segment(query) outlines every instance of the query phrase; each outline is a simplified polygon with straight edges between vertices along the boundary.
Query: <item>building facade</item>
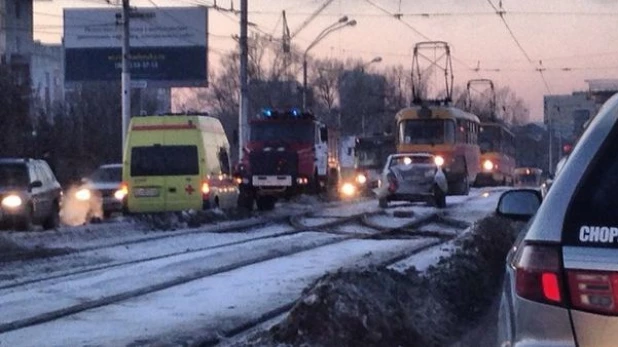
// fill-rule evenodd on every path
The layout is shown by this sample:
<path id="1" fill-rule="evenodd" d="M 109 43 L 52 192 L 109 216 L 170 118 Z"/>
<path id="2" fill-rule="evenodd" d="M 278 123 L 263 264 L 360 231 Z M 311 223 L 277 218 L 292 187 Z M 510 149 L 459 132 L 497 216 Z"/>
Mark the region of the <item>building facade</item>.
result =
<path id="1" fill-rule="evenodd" d="M 64 102 L 64 93 L 63 50 L 61 45 L 45 44 L 36 41 L 33 46 L 33 50 L 31 58 L 31 86 L 33 94 L 33 105 L 35 113 L 40 116 L 46 117 L 49 122 L 53 121 L 53 109 Z"/>
<path id="2" fill-rule="evenodd" d="M 16 75 L 19 82 L 24 83 L 28 83 L 30 76 L 30 66 L 31 62 L 30 58 L 33 50 L 33 0 L 0 0 L 0 41 L 0 63 L 7 64 Z"/>
<path id="3" fill-rule="evenodd" d="M 581 133 L 586 122 L 596 114 L 597 107 L 594 101 L 587 92 L 575 92 L 570 95 L 548 95 L 544 96 L 544 122 L 552 133 L 557 137 L 570 142 L 574 141 Z"/>

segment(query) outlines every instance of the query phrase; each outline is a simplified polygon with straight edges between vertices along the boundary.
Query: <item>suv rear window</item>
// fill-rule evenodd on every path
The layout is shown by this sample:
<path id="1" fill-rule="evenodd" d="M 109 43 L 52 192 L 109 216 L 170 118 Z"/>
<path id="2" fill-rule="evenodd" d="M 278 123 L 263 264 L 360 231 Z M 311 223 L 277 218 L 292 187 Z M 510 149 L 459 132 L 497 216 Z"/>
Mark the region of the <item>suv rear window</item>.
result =
<path id="1" fill-rule="evenodd" d="M 15 187 L 24 187 L 29 185 L 30 180 L 27 168 L 24 164 L 0 164 L 0 186 Z"/>
<path id="2" fill-rule="evenodd" d="M 190 175 L 198 175 L 199 171 L 197 146 L 184 146 L 159 146 L 133 147 L 131 153 L 131 176 L 167 176 Z"/>
<path id="3" fill-rule="evenodd" d="M 563 232 L 563 242 L 568 245 L 618 248 L 618 198 L 618 161 L 616 157 L 618 150 L 618 126 L 615 126 L 608 136 L 608 141 L 602 146 L 597 157 L 592 160 L 588 170 L 584 177 L 580 186 L 575 193 L 566 215 Z"/>

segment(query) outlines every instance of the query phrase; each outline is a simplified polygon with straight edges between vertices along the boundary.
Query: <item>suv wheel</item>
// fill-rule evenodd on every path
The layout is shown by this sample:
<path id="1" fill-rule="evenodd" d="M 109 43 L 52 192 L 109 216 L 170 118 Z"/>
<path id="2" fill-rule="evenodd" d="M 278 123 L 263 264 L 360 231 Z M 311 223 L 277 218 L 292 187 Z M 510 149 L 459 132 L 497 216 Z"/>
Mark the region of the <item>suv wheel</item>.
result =
<path id="1" fill-rule="evenodd" d="M 43 222 L 43 228 L 46 230 L 55 229 L 60 225 L 59 208 L 57 203 L 54 203 L 51 210 L 49 217 Z"/>
<path id="2" fill-rule="evenodd" d="M 33 227 L 32 218 L 32 207 L 28 206 L 23 216 L 16 220 L 15 224 L 15 228 L 20 231 L 28 231 L 32 229 Z"/>

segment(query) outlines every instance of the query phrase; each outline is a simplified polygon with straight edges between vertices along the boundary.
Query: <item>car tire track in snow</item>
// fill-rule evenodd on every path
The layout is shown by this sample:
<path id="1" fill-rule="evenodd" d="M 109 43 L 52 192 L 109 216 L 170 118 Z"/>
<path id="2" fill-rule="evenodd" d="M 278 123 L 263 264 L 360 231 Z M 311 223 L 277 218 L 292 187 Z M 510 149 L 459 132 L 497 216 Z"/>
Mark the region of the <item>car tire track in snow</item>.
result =
<path id="1" fill-rule="evenodd" d="M 370 234 L 362 234 L 352 233 L 333 235 L 328 229 L 338 225 L 351 224 L 363 224 L 362 220 L 368 215 L 363 213 L 338 220 L 325 223 L 319 226 L 304 227 L 279 234 L 278 238 L 313 231 L 323 235 L 325 234 L 339 236 L 308 247 L 300 247 L 287 252 L 279 252 L 262 256 L 255 259 L 249 259 L 202 271 L 198 271 L 184 276 L 175 276 L 171 279 L 162 281 L 158 283 L 125 291 L 111 295 L 103 296 L 58 309 L 54 309 L 27 317 L 18 319 L 0 324 L 0 334 L 56 320 L 89 310 L 102 307 L 185 284 L 191 282 L 271 260 L 309 251 L 355 239 L 387 239 L 389 234 L 394 236 L 402 229 L 418 227 L 425 223 L 433 221 L 433 218 L 426 218 L 421 222 L 413 221 L 400 228 L 391 228 L 386 231 L 382 228 L 376 229 L 378 233 Z M 132 262 L 128 264 L 121 264 L 113 267 L 132 266 L 139 262 Z M 166 257 L 173 258 L 185 254 L 177 254 Z M 66 281 L 63 285 L 71 288 L 70 282 Z M 435 243 L 431 241 L 431 246 L 443 241 L 438 239 Z M 159 256 L 156 260 L 146 260 L 150 262 L 164 258 Z M 241 243 L 255 242 L 255 240 L 250 240 Z M 79 278 L 87 271 L 81 271 Z M 45 301 L 38 298 L 37 301 Z"/>
<path id="2" fill-rule="evenodd" d="M 314 225 L 306 225 L 301 222 L 303 215 L 295 215 L 284 217 L 280 217 L 275 220 L 261 221 L 256 222 L 252 225 L 242 224 L 233 229 L 233 226 L 226 226 L 224 230 L 213 231 L 217 233 L 221 232 L 230 233 L 234 232 L 239 233 L 249 230 L 254 230 L 263 227 L 268 227 L 272 228 L 279 225 L 285 227 L 284 223 L 289 224 L 292 229 L 265 235 L 246 238 L 236 241 L 226 242 L 218 244 L 188 249 L 184 248 L 178 251 L 140 258 L 127 261 L 122 261 L 78 268 L 52 275 L 47 275 L 20 281 L 13 281 L 9 284 L 0 285 L 0 290 L 22 287 L 28 285 L 52 280 L 56 280 L 73 276 L 86 274 L 92 272 L 111 269 L 128 265 L 132 265 L 194 253 L 225 248 L 231 246 L 241 245 L 262 240 L 284 237 L 311 231 L 320 231 L 335 234 L 328 231 L 334 227 L 348 223 L 353 223 L 368 214 L 362 213 Z M 97 247 L 96 251 L 106 248 L 120 247 L 135 243 L 131 242 L 107 247 Z M 171 236 L 178 237 L 187 236 L 195 233 L 193 231 L 188 233 L 176 234 Z M 17 275 L 5 272 L 4 277 L 11 278 Z M 148 241 L 155 242 L 169 237 L 157 238 Z M 93 252 L 94 250 L 78 252 L 85 256 L 87 252 Z M 51 272 L 48 267 L 45 272 Z M 344 235 L 350 235 L 349 232 Z"/>

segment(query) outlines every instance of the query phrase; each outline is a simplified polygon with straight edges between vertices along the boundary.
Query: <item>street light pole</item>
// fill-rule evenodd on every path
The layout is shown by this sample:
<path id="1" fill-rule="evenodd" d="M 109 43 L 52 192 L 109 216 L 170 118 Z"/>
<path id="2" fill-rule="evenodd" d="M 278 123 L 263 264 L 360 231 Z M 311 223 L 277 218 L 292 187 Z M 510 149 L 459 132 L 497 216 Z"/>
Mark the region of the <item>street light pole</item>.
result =
<path id="1" fill-rule="evenodd" d="M 370 65 L 374 63 L 378 63 L 382 61 L 382 57 L 378 56 L 376 57 L 375 57 L 370 61 L 369 62 L 362 65 L 361 67 L 361 71 L 364 72 L 365 68 L 366 68 Z"/>
<path id="2" fill-rule="evenodd" d="M 303 88 L 302 93 L 303 101 L 302 99 L 303 104 L 302 107 L 305 111 L 307 107 L 307 55 L 309 51 L 323 39 L 333 32 L 339 30 L 348 26 L 354 26 L 357 24 L 356 20 L 348 21 L 348 17 L 346 16 L 340 18 L 337 22 L 332 24 L 326 28 L 312 41 L 304 52 L 303 57 Z"/>
<path id="3" fill-rule="evenodd" d="M 121 157 L 123 156 L 125 143 L 126 141 L 131 113 L 131 87 L 130 64 L 130 7 L 129 0 L 122 0 L 122 23 L 123 27 L 122 44 L 122 58 L 121 87 L 122 91 L 121 98 L 122 128 L 122 136 Z"/>

